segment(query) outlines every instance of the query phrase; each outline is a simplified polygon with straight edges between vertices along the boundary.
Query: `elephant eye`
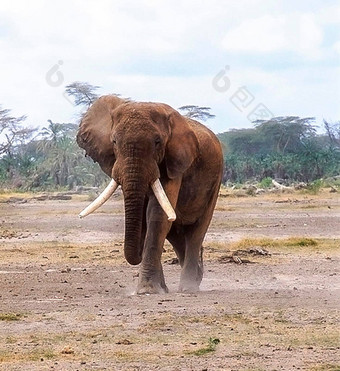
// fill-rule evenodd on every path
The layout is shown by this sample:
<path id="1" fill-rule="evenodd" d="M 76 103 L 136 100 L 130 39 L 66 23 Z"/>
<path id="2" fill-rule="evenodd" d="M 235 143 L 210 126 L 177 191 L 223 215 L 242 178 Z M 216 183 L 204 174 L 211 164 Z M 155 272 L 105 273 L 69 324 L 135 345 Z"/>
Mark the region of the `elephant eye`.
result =
<path id="1" fill-rule="evenodd" d="M 156 137 L 155 140 L 155 144 L 156 148 L 160 147 L 161 143 L 161 139 L 158 137 Z"/>

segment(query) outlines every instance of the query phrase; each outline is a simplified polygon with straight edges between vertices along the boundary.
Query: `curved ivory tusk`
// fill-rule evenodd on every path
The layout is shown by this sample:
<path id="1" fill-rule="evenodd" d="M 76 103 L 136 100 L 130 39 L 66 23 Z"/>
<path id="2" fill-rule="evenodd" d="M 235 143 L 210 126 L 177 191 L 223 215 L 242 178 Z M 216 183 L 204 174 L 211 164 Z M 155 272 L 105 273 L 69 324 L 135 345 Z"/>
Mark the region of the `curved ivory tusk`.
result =
<path id="1" fill-rule="evenodd" d="M 118 184 L 113 178 L 108 185 L 98 197 L 89 205 L 79 214 L 79 217 L 82 218 L 90 214 L 100 207 L 101 206 L 108 200 L 118 187 Z"/>
<path id="2" fill-rule="evenodd" d="M 167 197 L 165 192 L 158 178 L 151 186 L 154 193 L 160 205 L 164 211 L 167 215 L 169 221 L 175 221 L 176 219 L 176 214 L 170 202 Z"/>

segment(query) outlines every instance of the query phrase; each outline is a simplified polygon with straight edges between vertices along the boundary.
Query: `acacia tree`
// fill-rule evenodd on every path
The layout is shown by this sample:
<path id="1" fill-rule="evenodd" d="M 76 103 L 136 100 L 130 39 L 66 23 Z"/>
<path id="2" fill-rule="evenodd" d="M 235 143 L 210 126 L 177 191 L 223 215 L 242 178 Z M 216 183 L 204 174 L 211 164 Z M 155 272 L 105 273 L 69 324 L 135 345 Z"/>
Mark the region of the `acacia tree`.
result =
<path id="1" fill-rule="evenodd" d="M 184 116 L 194 119 L 206 121 L 207 120 L 216 117 L 208 111 L 212 110 L 211 109 L 210 107 L 202 107 L 194 105 L 186 105 L 178 108 L 182 112 Z"/>
<path id="2" fill-rule="evenodd" d="M 333 123 L 331 123 L 325 120 L 323 120 L 324 122 L 324 126 L 329 139 L 330 143 L 332 147 L 336 147 L 340 148 L 340 121 Z"/>
<path id="3" fill-rule="evenodd" d="M 15 117 L 10 115 L 11 110 L 7 109 L 0 109 L 0 155 L 6 154 L 10 157 L 16 145 L 24 143 L 31 138 L 36 129 L 29 128 L 24 126 L 23 123 L 27 117 L 25 116 Z"/>
<path id="4" fill-rule="evenodd" d="M 275 117 L 269 120 L 259 120 L 255 121 L 256 134 L 261 138 L 263 138 L 263 144 L 270 148 L 271 151 L 284 154 L 286 152 L 297 152 L 301 150 L 304 143 L 316 135 L 316 129 L 314 124 L 315 118 L 313 117 L 301 118 L 294 116 L 286 116 L 284 117 Z"/>
<path id="5" fill-rule="evenodd" d="M 0 109 L 0 157 L 1 161 L 0 166 L 0 179 L 12 179 L 17 178 L 20 168 L 28 168 L 31 158 L 26 157 L 23 153 L 22 149 L 33 135 L 36 129 L 25 127 L 24 123 L 26 116 L 15 117 L 11 115 L 9 109 Z"/>
<path id="6" fill-rule="evenodd" d="M 96 90 L 100 88 L 99 86 L 95 86 L 90 84 L 86 82 L 82 82 L 76 81 L 66 86 L 66 87 L 65 91 L 67 95 L 74 98 L 74 104 L 77 106 L 83 106 L 83 105 L 89 108 L 92 103 L 98 98 L 98 93 L 97 95 Z"/>

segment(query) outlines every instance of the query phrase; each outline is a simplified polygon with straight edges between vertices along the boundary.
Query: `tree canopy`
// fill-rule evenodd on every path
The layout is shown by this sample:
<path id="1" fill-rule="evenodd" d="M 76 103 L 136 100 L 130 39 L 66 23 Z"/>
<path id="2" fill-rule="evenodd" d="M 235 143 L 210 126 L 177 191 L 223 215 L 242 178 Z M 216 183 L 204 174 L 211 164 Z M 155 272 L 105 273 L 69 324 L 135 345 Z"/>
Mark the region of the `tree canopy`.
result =
<path id="1" fill-rule="evenodd" d="M 212 109 L 209 107 L 202 107 L 194 105 L 186 105 L 178 108 L 182 113 L 185 116 L 194 119 L 206 121 L 207 120 L 215 117 L 216 116 L 208 112 Z"/>
<path id="2" fill-rule="evenodd" d="M 275 117 L 267 121 L 255 121 L 254 128 L 233 130 L 218 135 L 225 151 L 226 172 L 224 180 L 244 181 L 250 178 L 262 179 L 267 176 L 292 180 L 310 181 L 325 176 L 340 175 L 340 145 L 337 124 L 323 123 L 327 134 L 317 134 L 315 119 L 311 117 L 303 118 L 292 116 L 285 117 Z"/>
<path id="3" fill-rule="evenodd" d="M 24 125 L 24 121 L 26 120 L 26 116 L 22 116 L 18 117 L 11 116 L 11 111 L 8 109 L 1 109 L 0 105 L 0 155 L 5 154 L 10 155 L 14 149 L 17 144 L 23 143 L 31 138 L 35 131 L 35 129 L 29 128 Z"/>
<path id="4" fill-rule="evenodd" d="M 99 97 L 97 93 L 96 94 L 96 90 L 100 88 L 99 86 L 95 86 L 90 84 L 86 82 L 82 82 L 76 81 L 66 86 L 66 87 L 65 91 L 67 95 L 74 98 L 74 104 L 77 106 L 85 105 L 87 108 Z"/>

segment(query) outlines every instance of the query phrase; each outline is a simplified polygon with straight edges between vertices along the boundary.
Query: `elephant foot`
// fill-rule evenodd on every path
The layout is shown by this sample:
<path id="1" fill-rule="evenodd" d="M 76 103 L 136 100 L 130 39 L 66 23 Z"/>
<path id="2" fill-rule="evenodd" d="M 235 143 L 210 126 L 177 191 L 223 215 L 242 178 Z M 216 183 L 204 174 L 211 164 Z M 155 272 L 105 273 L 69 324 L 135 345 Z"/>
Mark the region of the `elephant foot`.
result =
<path id="1" fill-rule="evenodd" d="M 182 281 L 179 286 L 179 292 L 188 293 L 194 293 L 199 291 L 199 284 L 198 284 L 195 282 L 188 282 L 184 283 Z"/>
<path id="2" fill-rule="evenodd" d="M 203 274 L 203 270 L 199 266 L 195 269 L 190 271 L 184 269 L 181 274 L 180 282 L 179 287 L 179 292 L 183 292 L 192 293 L 199 291 L 199 287 L 202 280 Z"/>
<path id="3" fill-rule="evenodd" d="M 149 281 L 145 282 L 140 282 L 138 285 L 136 292 L 138 295 L 155 294 L 162 294 L 170 292 L 165 284 L 166 283 L 159 284 L 161 283 L 156 283 Z"/>

